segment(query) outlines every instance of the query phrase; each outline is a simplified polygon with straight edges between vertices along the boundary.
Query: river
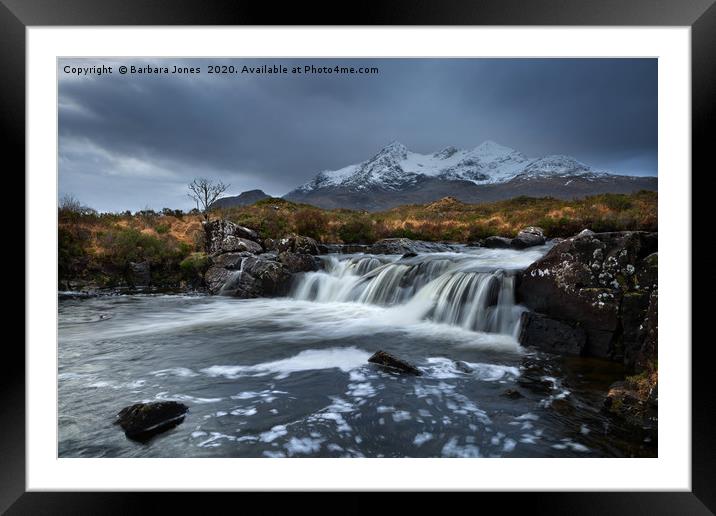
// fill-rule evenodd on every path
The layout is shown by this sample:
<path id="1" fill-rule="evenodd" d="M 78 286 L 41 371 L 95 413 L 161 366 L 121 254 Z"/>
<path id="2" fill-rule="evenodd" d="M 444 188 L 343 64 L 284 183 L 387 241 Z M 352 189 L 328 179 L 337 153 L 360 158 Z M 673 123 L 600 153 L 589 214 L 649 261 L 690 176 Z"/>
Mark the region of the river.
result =
<path id="1" fill-rule="evenodd" d="M 545 254 L 550 245 L 520 251 L 462 247 L 458 252 L 423 254 L 417 256 L 325 255 L 325 270 L 299 275 L 288 298 L 238 299 L 222 296 L 149 294 L 115 295 L 59 300 L 59 457 L 603 457 L 654 456 L 655 449 L 599 411 L 608 384 L 624 375 L 620 366 L 600 360 L 558 357 L 522 347 L 517 343 L 521 306 L 514 302 L 514 274 Z M 128 404 L 172 399 L 190 406 L 184 423 L 144 444 L 131 441 L 112 423 L 115 413 Z M 418 366 L 423 376 L 400 375 L 366 362 L 376 350 L 385 350 Z"/>

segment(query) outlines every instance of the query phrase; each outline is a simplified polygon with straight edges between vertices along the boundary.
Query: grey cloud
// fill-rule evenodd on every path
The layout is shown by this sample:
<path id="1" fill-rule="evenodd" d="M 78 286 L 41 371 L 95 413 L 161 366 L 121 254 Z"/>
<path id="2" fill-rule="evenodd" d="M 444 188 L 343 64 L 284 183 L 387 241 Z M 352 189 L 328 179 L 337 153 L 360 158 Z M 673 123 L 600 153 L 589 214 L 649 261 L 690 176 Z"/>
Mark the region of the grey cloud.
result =
<path id="1" fill-rule="evenodd" d="M 272 195 L 282 195 L 322 170 L 338 168 L 368 158 L 388 142 L 398 140 L 417 152 L 430 152 L 448 145 L 470 148 L 489 138 L 534 156 L 555 153 L 569 154 L 597 168 L 628 174 L 655 175 L 657 171 L 657 61 L 652 59 L 532 59 L 210 60 L 121 60 L 76 59 L 60 61 L 61 68 L 66 64 L 146 64 L 206 67 L 210 63 L 254 66 L 258 64 L 379 66 L 379 75 L 346 76 L 328 75 L 249 76 L 105 75 L 98 77 L 74 77 L 59 73 L 60 189 L 101 210 L 115 210 L 191 206 L 185 195 L 186 184 L 195 176 L 217 177 L 232 184 L 231 193 L 260 187 Z"/>

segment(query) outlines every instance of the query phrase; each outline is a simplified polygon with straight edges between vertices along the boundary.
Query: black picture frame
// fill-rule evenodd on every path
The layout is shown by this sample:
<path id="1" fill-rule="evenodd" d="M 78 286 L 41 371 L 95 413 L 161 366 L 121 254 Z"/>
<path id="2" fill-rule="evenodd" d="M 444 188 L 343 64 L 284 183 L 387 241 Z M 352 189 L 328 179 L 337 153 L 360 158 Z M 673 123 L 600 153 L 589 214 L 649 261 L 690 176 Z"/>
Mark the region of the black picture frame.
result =
<path id="1" fill-rule="evenodd" d="M 709 220 L 708 201 L 704 199 L 713 183 L 713 144 L 709 135 L 716 119 L 716 5 L 713 0 L 445 0 L 395 0 L 383 3 L 361 1 L 341 4 L 324 2 L 288 3 L 278 8 L 269 2 L 186 0 L 62 0 L 0 0 L 0 63 L 2 74 L 0 107 L 2 115 L 4 158 L 16 157 L 17 171 L 25 167 L 25 29 L 30 26 L 101 25 L 406 25 L 459 25 L 690 26 L 692 41 L 692 170 L 699 170 L 701 175 L 691 173 L 694 225 L 700 220 Z M 710 382 L 714 353 L 707 335 L 692 348 L 692 491 L 688 493 L 652 492 L 628 493 L 486 493 L 479 496 L 509 498 L 512 508 L 523 506 L 531 512 L 558 514 L 709 514 L 716 512 L 716 452 L 711 425 L 716 408 L 713 386 Z M 5 367 L 0 379 L 0 510 L 13 514 L 80 514 L 141 512 L 158 508 L 172 510 L 186 505 L 186 495 L 160 493 L 161 501 L 148 500 L 149 494 L 109 493 L 49 493 L 25 492 L 25 353 L 16 339 L 5 340 Z M 713 251 L 692 249 L 692 270 L 713 271 Z M 343 510 L 365 512 L 374 508 L 373 496 L 350 495 L 357 501 L 342 504 Z M 692 295 L 692 322 L 704 324 L 708 303 L 698 304 Z M 249 501 L 268 508 L 276 501 L 267 494 L 252 495 Z M 422 496 L 400 503 L 403 510 L 422 503 Z M 699 233 L 692 227 L 692 242 L 704 246 L 704 240 L 693 238 Z M 212 506 L 231 495 L 213 495 Z M 692 343 L 666 343 L 685 347 Z M 716 279 L 709 271 L 706 280 Z M 701 177 L 710 177 L 709 185 Z"/>

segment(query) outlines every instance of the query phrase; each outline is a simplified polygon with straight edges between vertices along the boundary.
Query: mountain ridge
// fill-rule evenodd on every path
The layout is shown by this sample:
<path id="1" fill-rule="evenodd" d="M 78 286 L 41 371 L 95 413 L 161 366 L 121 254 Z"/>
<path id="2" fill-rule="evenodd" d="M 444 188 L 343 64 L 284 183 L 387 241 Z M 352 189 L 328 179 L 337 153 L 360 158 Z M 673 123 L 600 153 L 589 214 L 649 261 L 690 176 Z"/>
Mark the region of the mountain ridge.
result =
<path id="1" fill-rule="evenodd" d="M 532 158 L 512 148 L 488 140 L 469 150 L 449 146 L 430 154 L 421 154 L 409 151 L 401 142 L 393 141 L 368 160 L 331 171 L 321 171 L 310 181 L 301 185 L 284 196 L 285 199 L 314 205 L 324 208 L 340 207 L 373 211 L 394 207 L 399 205 L 431 202 L 446 196 L 452 196 L 463 202 L 476 203 L 500 200 L 521 195 L 546 196 L 567 199 L 600 193 L 629 193 L 640 190 L 657 190 L 657 178 L 621 175 L 594 169 L 570 156 L 556 154 Z"/>

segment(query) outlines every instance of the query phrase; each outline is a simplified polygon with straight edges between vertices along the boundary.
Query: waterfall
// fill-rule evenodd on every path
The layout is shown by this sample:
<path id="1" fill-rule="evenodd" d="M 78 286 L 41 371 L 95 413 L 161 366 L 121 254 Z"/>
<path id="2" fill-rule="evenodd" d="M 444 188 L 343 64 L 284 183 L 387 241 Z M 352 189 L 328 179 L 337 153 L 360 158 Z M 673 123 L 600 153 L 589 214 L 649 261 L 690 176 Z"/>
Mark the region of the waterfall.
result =
<path id="1" fill-rule="evenodd" d="M 239 269 L 231 271 L 229 275 L 223 285 L 220 289 L 218 293 L 220 295 L 225 294 L 229 291 L 236 288 L 236 286 L 239 282 L 243 273 L 245 260 L 242 256 L 240 263 Z"/>
<path id="2" fill-rule="evenodd" d="M 525 309 L 515 304 L 514 290 L 515 280 L 513 273 L 502 268 L 489 267 L 485 269 L 480 260 L 470 256 L 445 258 L 438 255 L 428 255 L 405 259 L 369 256 L 358 256 L 341 260 L 332 256 L 324 257 L 324 271 L 305 273 L 294 286 L 291 296 L 296 299 L 326 303 L 333 302 L 353 302 L 385 306 L 402 305 L 420 318 L 476 331 L 516 335 L 521 312 Z"/>

